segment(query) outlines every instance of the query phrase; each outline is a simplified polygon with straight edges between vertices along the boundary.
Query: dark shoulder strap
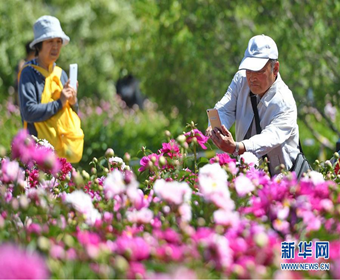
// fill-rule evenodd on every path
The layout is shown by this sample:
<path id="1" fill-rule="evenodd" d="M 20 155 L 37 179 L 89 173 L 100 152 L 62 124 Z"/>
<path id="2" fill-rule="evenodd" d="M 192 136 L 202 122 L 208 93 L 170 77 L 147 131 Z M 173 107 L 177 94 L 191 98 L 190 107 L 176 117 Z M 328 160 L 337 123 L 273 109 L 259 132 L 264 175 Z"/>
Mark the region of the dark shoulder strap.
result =
<path id="1" fill-rule="evenodd" d="M 257 99 L 256 95 L 251 92 L 250 93 L 250 97 L 254 114 L 255 122 L 256 126 L 256 130 L 257 134 L 260 134 L 262 130 L 260 125 L 260 121 L 257 106 Z M 268 157 L 267 154 L 263 156 L 262 157 L 263 161 L 265 161 L 265 158 Z M 272 178 L 272 174 L 270 169 L 268 165 L 269 171 L 269 173 Z"/>
<path id="2" fill-rule="evenodd" d="M 256 126 L 256 130 L 257 134 L 260 134 L 262 130 L 260 126 L 260 121 L 258 112 L 257 107 L 257 99 L 256 95 L 251 92 L 250 91 L 250 96 L 253 110 L 254 114 L 255 122 Z"/>

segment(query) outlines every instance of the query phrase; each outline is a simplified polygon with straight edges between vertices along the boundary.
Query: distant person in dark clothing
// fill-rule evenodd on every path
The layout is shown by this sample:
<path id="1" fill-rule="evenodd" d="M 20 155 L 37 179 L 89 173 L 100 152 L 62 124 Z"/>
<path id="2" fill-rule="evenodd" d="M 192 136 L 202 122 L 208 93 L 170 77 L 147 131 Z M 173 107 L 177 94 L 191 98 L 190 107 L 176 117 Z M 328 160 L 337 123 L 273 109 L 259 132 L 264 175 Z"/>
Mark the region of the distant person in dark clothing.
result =
<path id="1" fill-rule="evenodd" d="M 116 86 L 117 93 L 126 104 L 129 108 L 132 108 L 135 104 L 138 105 L 141 110 L 143 110 L 143 105 L 144 99 L 140 90 L 139 85 L 139 81 L 131 74 L 129 74 L 125 76 L 118 79 Z"/>
<path id="2" fill-rule="evenodd" d="M 15 105 L 19 105 L 19 101 L 18 88 L 19 80 L 18 78 L 21 71 L 25 63 L 35 58 L 35 50 L 31 48 L 30 47 L 30 42 L 32 41 L 30 41 L 26 43 L 25 48 L 26 52 L 26 56 L 25 58 L 20 60 L 17 65 L 15 71 L 15 79 L 14 88 L 15 92 L 14 99 L 14 103 Z"/>

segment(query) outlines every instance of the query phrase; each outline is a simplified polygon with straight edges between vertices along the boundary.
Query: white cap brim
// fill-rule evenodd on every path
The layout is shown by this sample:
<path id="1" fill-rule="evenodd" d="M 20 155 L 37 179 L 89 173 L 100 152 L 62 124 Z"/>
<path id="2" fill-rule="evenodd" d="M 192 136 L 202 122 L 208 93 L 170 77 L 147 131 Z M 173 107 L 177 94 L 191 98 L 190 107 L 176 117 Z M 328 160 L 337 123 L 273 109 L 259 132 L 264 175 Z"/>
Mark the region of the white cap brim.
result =
<path id="1" fill-rule="evenodd" d="M 239 66 L 239 70 L 243 70 L 258 71 L 262 69 L 265 66 L 269 59 L 267 58 L 262 58 L 248 57 L 244 57 Z"/>

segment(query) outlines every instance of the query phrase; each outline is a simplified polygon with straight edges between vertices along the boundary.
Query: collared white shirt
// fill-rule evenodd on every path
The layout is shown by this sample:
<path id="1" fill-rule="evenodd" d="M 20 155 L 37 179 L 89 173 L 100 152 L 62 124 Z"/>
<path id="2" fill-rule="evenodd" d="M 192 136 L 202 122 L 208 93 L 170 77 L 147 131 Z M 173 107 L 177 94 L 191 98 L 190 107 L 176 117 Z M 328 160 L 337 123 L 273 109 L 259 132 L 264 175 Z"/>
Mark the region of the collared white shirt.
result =
<path id="1" fill-rule="evenodd" d="M 283 163 L 288 171 L 291 167 L 294 160 L 299 152 L 299 131 L 297 123 L 297 110 L 295 101 L 292 93 L 288 87 L 283 81 L 279 73 L 276 80 L 273 84 L 260 100 L 257 106 L 260 120 L 260 125 L 262 130 L 261 134 L 252 135 L 249 139 L 245 140 L 244 139 L 254 117 L 254 115 L 249 94 L 250 90 L 246 78 L 245 70 L 240 70 L 235 75 L 227 91 L 224 96 L 215 106 L 219 113 L 222 122 L 228 130 L 235 122 L 236 142 L 243 142 L 247 151 L 253 153 L 259 158 L 267 154 L 270 162 L 269 167 L 273 175 L 281 172 L 277 167 Z"/>

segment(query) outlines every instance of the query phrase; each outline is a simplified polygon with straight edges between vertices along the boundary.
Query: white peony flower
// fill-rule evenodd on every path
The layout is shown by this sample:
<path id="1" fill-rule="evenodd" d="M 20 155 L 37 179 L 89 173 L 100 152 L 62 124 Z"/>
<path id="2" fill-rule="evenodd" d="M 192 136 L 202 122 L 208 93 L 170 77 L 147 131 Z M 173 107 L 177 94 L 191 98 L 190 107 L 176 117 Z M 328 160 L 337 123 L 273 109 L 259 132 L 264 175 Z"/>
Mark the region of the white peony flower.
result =
<path id="1" fill-rule="evenodd" d="M 229 197 L 230 195 L 227 185 L 228 174 L 226 172 L 218 163 L 214 163 L 212 164 L 208 164 L 202 167 L 199 171 L 198 177 L 199 183 L 199 187 L 200 191 L 203 195 L 204 196 L 208 196 L 213 194 L 222 192 L 224 193 L 227 191 Z"/>
<path id="2" fill-rule="evenodd" d="M 314 185 L 315 185 L 325 182 L 324 178 L 322 174 L 316 171 L 310 171 L 308 174 L 310 178 L 310 179 Z M 308 176 L 303 178 L 301 179 L 303 180 L 308 180 Z"/>
<path id="3" fill-rule="evenodd" d="M 106 199 L 110 199 L 117 195 L 124 193 L 126 190 L 126 185 L 123 178 L 123 175 L 119 170 L 115 169 L 110 173 L 104 181 L 103 186 L 104 191 Z"/>
<path id="4" fill-rule="evenodd" d="M 93 225 L 96 221 L 101 219 L 101 214 L 97 211 L 99 210 L 95 209 L 92 203 L 92 200 L 89 194 L 87 194 L 80 190 L 76 190 L 76 191 L 66 194 L 64 202 L 67 203 L 71 204 L 76 211 L 85 215 L 86 223 L 90 225 Z"/>
<path id="5" fill-rule="evenodd" d="M 179 205 L 185 202 L 186 202 L 190 201 L 191 197 L 192 191 L 188 184 L 185 182 L 176 182 L 178 181 L 167 182 L 163 179 L 157 179 L 154 185 L 154 190 L 157 196 L 166 201 L 172 203 Z"/>
<path id="6" fill-rule="evenodd" d="M 92 200 L 89 194 L 87 194 L 80 190 L 76 190 L 71 193 L 67 193 L 66 195 L 65 202 L 71 204 L 77 211 L 81 213 L 86 214 L 88 210 L 93 208 Z"/>
<path id="7" fill-rule="evenodd" d="M 249 152 L 246 152 L 239 156 L 244 160 L 244 162 L 250 166 L 259 166 L 259 160 L 253 153 Z"/>
<path id="8" fill-rule="evenodd" d="M 122 169 L 120 170 L 124 170 L 126 167 L 126 166 L 122 158 L 118 157 L 113 157 L 109 158 L 110 165 L 111 164 L 113 164 L 118 166 Z"/>
<path id="9" fill-rule="evenodd" d="M 247 177 L 242 174 L 239 175 L 241 176 L 236 177 L 235 182 L 235 188 L 239 196 L 243 197 L 247 194 L 255 189 L 255 187 L 251 180 Z"/>

